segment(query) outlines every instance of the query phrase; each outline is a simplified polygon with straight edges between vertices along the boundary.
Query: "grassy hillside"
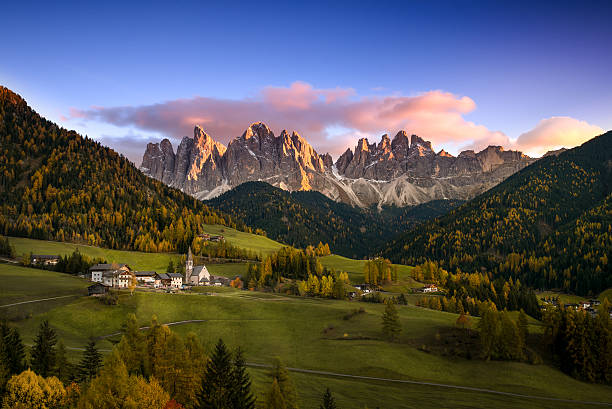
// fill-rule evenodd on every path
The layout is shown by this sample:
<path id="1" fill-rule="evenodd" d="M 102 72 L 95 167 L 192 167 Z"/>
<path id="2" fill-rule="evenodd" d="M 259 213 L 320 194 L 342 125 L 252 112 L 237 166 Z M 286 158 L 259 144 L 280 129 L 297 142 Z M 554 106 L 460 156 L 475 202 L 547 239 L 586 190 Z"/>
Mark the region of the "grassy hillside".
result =
<path id="1" fill-rule="evenodd" d="M 275 252 L 285 245 L 266 237 L 245 232 L 239 231 L 235 229 L 220 225 L 203 225 L 203 232 L 215 235 L 223 235 L 226 240 L 237 247 L 250 250 L 265 255 Z"/>
<path id="2" fill-rule="evenodd" d="M 61 305 L 45 304 L 47 308 L 35 310 L 32 317 L 16 322 L 26 343 L 31 343 L 41 319 L 49 319 L 69 348 L 82 348 L 90 335 L 95 337 L 116 332 L 127 313 L 134 312 L 141 324 L 146 325 L 154 313 L 161 323 L 191 319 L 204 319 L 210 321 L 173 327 L 179 333 L 195 332 L 209 349 L 220 336 L 232 347 L 240 345 L 245 348 L 249 362 L 269 363 L 272 358 L 280 357 L 288 366 L 359 375 L 418 380 L 488 388 L 513 392 L 576 399 L 612 401 L 612 388 L 581 383 L 548 366 L 460 359 L 421 351 L 416 347 L 429 341 L 437 332 L 454 325 L 457 315 L 409 306 L 398 307 L 403 330 L 400 344 L 380 340 L 380 316 L 385 306 L 352 302 L 301 298 L 226 289 L 215 295 L 175 295 L 151 293 L 122 294 L 119 306 L 107 306 L 92 298 L 84 297 L 69 299 Z M 502 397 L 474 392 L 442 389 L 428 386 L 394 385 L 383 382 L 363 381 L 304 374 L 295 374 L 303 408 L 314 408 L 318 406 L 320 392 L 329 385 L 337 396 L 341 407 L 468 407 L 571 407 L 560 403 Z M 0 270 L 0 281 L 10 284 L 12 301 L 20 291 L 26 298 L 31 296 L 32 287 L 39 287 L 47 294 L 66 291 L 66 284 L 58 280 L 58 274 L 32 270 L 38 277 L 28 284 L 20 282 L 31 270 L 8 266 Z M 251 370 L 257 390 L 262 390 L 268 381 L 263 370 Z M 342 318 L 356 307 L 364 307 L 367 311 L 348 320 Z M 111 340 L 99 341 L 101 349 L 111 349 Z M 75 282 L 74 292 L 79 292 L 78 278 L 65 277 Z M 5 304 L 5 296 L 0 294 L 0 305 Z"/>
<path id="3" fill-rule="evenodd" d="M 421 222 L 444 214 L 462 202 L 457 200 L 438 200 L 412 207 L 386 207 L 380 210 L 376 208 L 363 209 L 334 201 L 316 191 L 303 191 L 289 192 L 272 186 L 264 182 L 247 182 L 205 203 L 211 207 L 231 215 L 251 227 L 265 230 L 269 237 L 302 248 L 322 242 L 330 245 L 332 252 L 354 258 L 361 258 L 369 255 L 390 238 Z"/>
<path id="4" fill-rule="evenodd" d="M 612 230 L 612 130 L 558 156 L 545 157 L 510 177 L 502 183 L 448 214 L 414 229 L 390 242 L 381 253 L 395 262 L 415 265 L 427 260 L 437 261 L 441 266 L 452 271 L 472 272 L 485 270 L 495 275 L 518 278 L 523 284 L 542 289 L 559 289 L 585 296 L 598 293 L 612 286 Z"/>
<path id="5" fill-rule="evenodd" d="M 321 257 L 319 259 L 324 267 L 335 269 L 337 271 L 344 271 L 348 272 L 350 280 L 356 284 L 364 282 L 364 269 L 366 261 L 364 260 L 356 260 L 337 255 L 331 255 L 327 256 Z M 410 277 L 410 272 L 413 267 L 404 265 L 394 264 L 393 266 L 398 269 L 398 282 L 385 287 L 384 289 L 390 291 L 405 291 L 411 288 L 416 288 L 424 286 Z"/>

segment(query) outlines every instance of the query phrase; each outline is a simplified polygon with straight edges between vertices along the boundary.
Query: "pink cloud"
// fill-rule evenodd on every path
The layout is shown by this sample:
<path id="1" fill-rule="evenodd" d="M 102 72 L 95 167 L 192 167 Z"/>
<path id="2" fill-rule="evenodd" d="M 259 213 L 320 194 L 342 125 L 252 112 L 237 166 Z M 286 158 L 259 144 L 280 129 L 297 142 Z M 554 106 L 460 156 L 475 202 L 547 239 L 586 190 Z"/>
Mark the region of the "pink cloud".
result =
<path id="1" fill-rule="evenodd" d="M 264 121 L 277 133 L 284 129 L 295 130 L 308 139 L 318 151 L 338 154 L 365 134 L 370 135 L 372 140 L 378 140 L 381 133 L 387 132 L 393 136 L 400 129 L 417 134 L 441 147 L 450 144 L 454 146 L 471 145 L 481 148 L 491 144 L 509 146 L 513 144 L 503 132 L 490 130 L 482 125 L 467 120 L 463 117 L 477 107 L 471 98 L 437 90 L 411 96 L 394 95 L 380 96 L 357 96 L 354 90 L 349 88 L 318 89 L 305 82 L 294 82 L 288 87 L 265 87 L 256 97 L 238 100 L 204 97 L 180 99 L 142 106 L 96 107 L 86 110 L 71 109 L 70 117 L 104 122 L 123 127 L 134 127 L 148 131 L 155 131 L 166 136 L 178 138 L 192 133 L 194 125 L 199 124 L 216 139 L 226 144 L 235 137 L 240 135 L 251 122 Z M 542 140 L 548 141 L 567 126 L 576 128 L 576 123 L 569 121 L 559 122 L 555 119 L 555 126 L 540 123 L 531 133 L 522 134 L 517 145 L 530 147 Z M 581 136 L 598 128 L 584 123 Z M 578 136 L 570 131 L 567 135 L 567 145 Z M 337 135 L 329 131 L 338 128 L 348 130 Z M 350 134 L 354 135 L 352 143 L 347 142 L 350 138 Z"/>
<path id="2" fill-rule="evenodd" d="M 570 148 L 581 144 L 597 135 L 604 133 L 603 129 L 597 126 L 569 117 L 551 117 L 540 121 L 533 129 L 520 135 L 516 141 L 515 146 L 527 152 L 534 154 L 543 154 L 547 151 L 557 149 L 563 147 Z"/>

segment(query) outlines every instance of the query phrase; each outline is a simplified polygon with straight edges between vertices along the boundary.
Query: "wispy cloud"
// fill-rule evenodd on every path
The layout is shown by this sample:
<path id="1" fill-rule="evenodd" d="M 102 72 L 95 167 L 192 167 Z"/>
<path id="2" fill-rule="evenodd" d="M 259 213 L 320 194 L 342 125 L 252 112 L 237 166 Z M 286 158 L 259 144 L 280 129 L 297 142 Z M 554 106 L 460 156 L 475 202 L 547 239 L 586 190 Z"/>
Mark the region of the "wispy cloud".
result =
<path id="1" fill-rule="evenodd" d="M 541 152 L 560 145 L 573 146 L 601 132 L 600 128 L 572 118 L 556 117 L 543 120 L 532 130 L 521 135 L 517 140 L 513 141 L 501 131 L 489 130 L 486 126 L 466 120 L 465 115 L 476 109 L 476 104 L 471 98 L 438 90 L 434 90 L 411 96 L 395 95 L 358 96 L 352 88 L 321 89 L 304 82 L 295 82 L 288 87 L 265 87 L 255 97 L 236 100 L 196 96 L 192 98 L 173 100 L 155 104 L 138 106 L 96 107 L 89 109 L 71 109 L 70 117 L 157 132 L 163 135 L 176 138 L 191 134 L 195 124 L 201 125 L 209 134 L 224 143 L 241 134 L 250 123 L 264 120 L 276 133 L 285 128 L 301 132 L 320 152 L 329 151 L 335 154 L 340 153 L 364 134 L 377 139 L 382 132 L 394 133 L 401 129 L 417 134 L 432 141 L 435 146 L 442 147 L 448 144 L 481 148 L 491 144 L 527 149 L 532 152 Z M 340 128 L 347 131 L 338 134 L 332 130 Z"/>

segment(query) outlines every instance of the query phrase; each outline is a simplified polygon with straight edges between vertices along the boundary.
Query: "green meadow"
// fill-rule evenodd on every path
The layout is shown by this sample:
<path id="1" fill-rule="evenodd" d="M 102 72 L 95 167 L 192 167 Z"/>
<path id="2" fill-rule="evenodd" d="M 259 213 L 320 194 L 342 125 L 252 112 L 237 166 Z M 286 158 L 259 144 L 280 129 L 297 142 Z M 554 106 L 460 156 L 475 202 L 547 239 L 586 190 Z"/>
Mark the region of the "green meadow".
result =
<path id="1" fill-rule="evenodd" d="M 220 225 L 204 225 L 203 228 L 204 232 L 213 235 L 220 235 L 224 236 L 225 240 L 238 247 L 249 249 L 264 256 L 275 252 L 285 245 L 266 237 L 249 233 L 243 232 Z"/>
<path id="2" fill-rule="evenodd" d="M 204 288 L 189 294 L 171 294 L 147 292 L 121 293 L 119 306 L 106 306 L 94 297 L 85 297 L 88 281 L 63 274 L 0 263 L 0 316 L 12 320 L 19 328 L 25 343 L 31 344 L 41 320 L 48 319 L 73 354 L 72 359 L 78 361 L 81 349 L 90 337 L 98 338 L 98 345 L 106 354 L 118 337 L 99 338 L 118 331 L 127 314 L 134 313 L 143 327 L 155 316 L 162 323 L 189 320 L 206 320 L 205 322 L 171 326 L 180 335 L 195 332 L 209 350 L 220 337 L 231 346 L 245 348 L 249 363 L 268 364 L 277 356 L 289 367 L 354 375 L 438 383 L 565 399 L 612 402 L 612 388 L 580 382 L 547 365 L 472 360 L 429 352 L 423 347 L 440 332 L 454 326 L 457 315 L 412 306 L 398 306 L 402 328 L 400 342 L 391 343 L 381 339 L 381 316 L 384 305 L 355 302 L 304 298 L 268 293 L 242 291 L 228 288 Z M 369 380 L 344 378 L 315 374 L 293 373 L 303 408 L 317 408 L 324 389 L 329 385 L 342 408 L 439 408 L 483 407 L 568 408 L 577 404 L 497 395 L 467 390 Z M 79 245 L 18 238 L 10 238 L 18 253 L 68 254 L 77 249 L 88 256 L 105 258 L 108 262 L 125 262 L 135 269 L 164 271 L 169 261 L 178 259 L 179 254 L 162 254 L 112 250 Z M 217 226 L 207 226 L 207 233 L 224 235 L 227 240 L 238 246 L 264 252 L 273 251 L 283 245 L 265 238 Z M 320 258 L 325 267 L 348 272 L 352 282 L 363 282 L 364 261 L 333 255 Z M 229 276 L 246 272 L 246 263 L 207 264 L 211 273 Z M 397 265 L 400 282 L 386 289 L 398 292 L 422 285 L 409 278 L 411 267 Z M 253 367 L 250 371 L 258 395 L 267 389 L 269 381 L 266 369 Z M 8 304 L 67 295 L 74 296 L 7 307 Z M 541 323 L 530 319 L 530 332 L 542 332 Z M 366 313 L 345 317 L 362 306 Z M 472 326 L 477 325 L 477 318 L 472 318 Z"/>
<path id="3" fill-rule="evenodd" d="M 148 324 L 154 315 L 162 323 L 194 319 L 206 322 L 172 326 L 173 330 L 181 334 L 194 331 L 209 350 L 220 337 L 232 347 L 243 346 L 251 363 L 268 364 L 277 356 L 290 367 L 383 378 L 404 379 L 485 388 L 518 393 L 570 399 L 593 400 L 612 402 L 612 388 L 581 383 L 546 365 L 470 360 L 424 352 L 417 347 L 443 329 L 454 325 L 457 315 L 409 306 L 398 306 L 403 331 L 399 342 L 391 343 L 381 339 L 380 319 L 384 305 L 294 297 L 269 293 L 251 292 L 224 288 L 205 294 L 173 294 L 137 292 L 132 296 L 127 292 L 121 293 L 119 306 L 106 306 L 96 298 L 82 296 L 88 282 L 58 273 L 0 264 L 1 304 L 74 293 L 77 297 L 38 303 L 24 304 L 17 308 L 0 308 L 0 314 L 6 316 L 12 314 L 25 342 L 31 344 L 41 320 L 48 319 L 69 348 L 82 348 L 90 337 L 98 337 L 117 332 L 128 313 L 134 313 L 143 326 Z M 294 373 L 294 378 L 299 389 L 303 408 L 315 408 L 325 387 L 330 386 L 337 396 L 341 407 L 401 408 L 407 407 L 571 407 L 562 403 L 492 395 L 485 393 L 436 387 L 342 378 L 310 374 Z M 257 391 L 264 391 L 268 383 L 265 369 L 252 368 L 251 371 Z M 98 341 L 99 349 L 110 350 L 117 337 Z M 345 319 L 346 314 L 362 306 L 366 312 Z M 73 360 L 78 360 L 80 352 L 74 350 Z"/>

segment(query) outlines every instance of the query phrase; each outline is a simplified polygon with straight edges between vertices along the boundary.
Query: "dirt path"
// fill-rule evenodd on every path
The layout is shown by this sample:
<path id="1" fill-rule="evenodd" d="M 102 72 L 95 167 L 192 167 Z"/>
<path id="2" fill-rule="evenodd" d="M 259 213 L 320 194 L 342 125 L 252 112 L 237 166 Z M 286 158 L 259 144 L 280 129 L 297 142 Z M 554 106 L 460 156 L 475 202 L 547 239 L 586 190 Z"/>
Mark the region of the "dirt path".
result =
<path id="1" fill-rule="evenodd" d="M 325 371 L 313 370 L 287 367 L 286 369 L 292 372 L 302 373 L 326 376 L 346 378 L 370 381 L 380 381 L 394 383 L 410 384 L 464 390 L 492 394 L 528 399 L 532 399 L 581 404 L 608 406 L 612 406 L 611 402 L 584 401 L 567 399 L 514 393 L 475 387 L 455 385 L 439 383 L 398 379 L 383 378 L 357 375 L 344 374 Z M 272 368 L 272 365 L 250 363 L 246 366 L 262 368 Z"/>
<path id="2" fill-rule="evenodd" d="M 0 308 L 15 306 L 24 304 L 40 302 L 52 300 L 65 298 L 72 297 L 79 297 L 82 295 L 67 295 L 63 296 L 60 296 L 41 299 L 32 300 L 28 301 L 24 301 L 10 304 L 2 305 L 0 305 Z"/>

